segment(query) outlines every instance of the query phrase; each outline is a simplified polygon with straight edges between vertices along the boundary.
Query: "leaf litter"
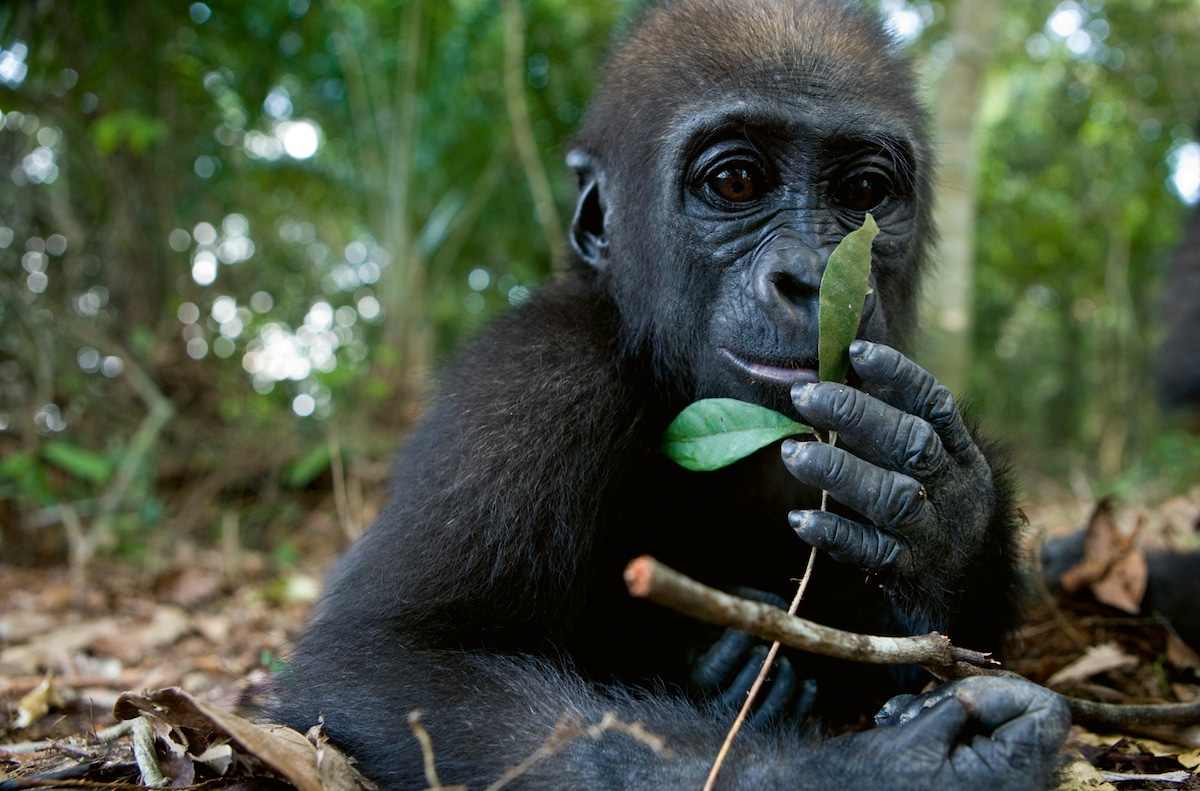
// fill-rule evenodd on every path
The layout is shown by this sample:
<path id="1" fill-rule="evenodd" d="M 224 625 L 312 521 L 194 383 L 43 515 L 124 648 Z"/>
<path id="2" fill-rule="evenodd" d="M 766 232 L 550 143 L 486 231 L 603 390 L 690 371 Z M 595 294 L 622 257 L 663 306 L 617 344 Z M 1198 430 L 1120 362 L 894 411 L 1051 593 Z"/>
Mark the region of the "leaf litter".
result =
<path id="1" fill-rule="evenodd" d="M 128 564 L 97 567 L 82 598 L 73 596 L 65 569 L 0 566 L 0 704 L 0 791 L 16 791 L 46 784 L 48 776 L 60 778 L 54 784 L 136 788 L 154 769 L 172 785 L 190 780 L 213 788 L 294 787 L 360 791 L 362 780 L 338 767 L 345 766 L 319 730 L 304 734 L 251 721 L 237 713 L 260 701 L 303 620 L 311 594 L 298 601 L 276 592 L 309 588 L 289 582 L 293 577 L 320 578 L 320 565 L 337 553 L 319 546 L 302 572 L 280 572 L 255 563 L 232 584 L 218 561 L 192 562 L 189 575 L 214 575 L 220 581 L 193 579 L 186 594 L 164 580 L 180 578 L 176 568 L 155 576 Z M 1079 561 L 1102 570 L 1072 573 L 1085 581 L 1072 593 L 1035 591 L 1026 621 L 1011 636 L 1005 667 L 1041 683 L 1066 670 L 1055 682 L 1066 693 L 1117 703 L 1200 701 L 1200 667 L 1194 639 L 1188 642 L 1154 614 L 1106 604 L 1101 594 L 1108 564 L 1094 560 L 1133 552 L 1200 552 L 1200 487 L 1150 508 L 1107 503 L 1086 506 L 1066 495 L 1040 496 L 1025 506 L 1030 554 L 1035 555 L 1047 538 L 1101 529 L 1108 532 L 1089 538 Z M 1075 727 L 1069 744 L 1090 786 L 1061 775 L 1059 788 L 1200 789 L 1200 727 L 1156 727 L 1137 733 L 1094 733 Z M 401 711 L 391 740 L 415 738 Z M 118 721 L 113 708 L 136 717 Z M 1190 590 L 1195 579 L 1179 580 Z M 430 748 L 436 756 L 437 733 Z"/>

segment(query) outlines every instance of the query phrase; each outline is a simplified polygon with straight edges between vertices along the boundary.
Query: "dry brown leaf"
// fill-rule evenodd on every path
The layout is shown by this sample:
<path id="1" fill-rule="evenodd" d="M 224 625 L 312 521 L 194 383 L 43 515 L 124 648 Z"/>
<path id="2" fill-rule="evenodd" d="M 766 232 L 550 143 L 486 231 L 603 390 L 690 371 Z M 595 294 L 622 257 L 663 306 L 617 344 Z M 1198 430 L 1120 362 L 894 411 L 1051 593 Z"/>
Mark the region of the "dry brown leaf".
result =
<path id="1" fill-rule="evenodd" d="M 1180 669 L 1200 669 L 1200 656 L 1172 630 L 1167 630 L 1166 656 L 1169 662 Z"/>
<path id="2" fill-rule="evenodd" d="M 54 663 L 63 657 L 85 649 L 93 640 L 109 632 L 112 628 L 112 619 L 106 618 L 84 623 L 69 623 L 51 632 L 39 635 L 22 644 L 0 650 L 0 675 L 13 676 L 37 674 L 39 667 Z"/>
<path id="3" fill-rule="evenodd" d="M 135 664 L 147 656 L 163 648 L 174 644 L 192 629 L 190 615 L 181 608 L 171 605 L 155 605 L 149 620 L 142 619 L 132 622 L 125 620 L 113 622 L 110 630 L 90 641 L 88 647 L 94 655 L 115 657 L 127 665 Z"/>
<path id="4" fill-rule="evenodd" d="M 1123 531 L 1117 523 L 1112 500 L 1104 497 L 1094 508 L 1083 537 L 1083 559 L 1060 575 L 1059 582 L 1069 595 L 1088 587 L 1097 601 L 1132 614 L 1139 614 L 1148 581 L 1148 565 L 1143 551 L 1138 545 L 1138 539 L 1145 525 L 1144 515 L 1139 515 L 1136 525 L 1130 534 Z"/>
<path id="5" fill-rule="evenodd" d="M 1065 571 L 1060 577 L 1060 583 L 1067 594 L 1073 594 L 1093 584 L 1102 578 L 1108 568 L 1113 552 L 1113 545 L 1119 535 L 1113 515 L 1113 506 L 1110 498 L 1103 498 L 1094 508 L 1083 536 L 1084 555 L 1080 562 Z"/>
<path id="6" fill-rule="evenodd" d="M 232 740 L 240 751 L 261 761 L 301 791 L 368 791 L 374 787 L 354 769 L 347 758 L 322 739 L 315 745 L 298 732 L 279 725 L 261 725 L 202 703 L 178 688 L 169 688 L 141 695 L 124 692 L 113 712 L 119 719 L 130 719 L 142 715 L 160 719 L 174 726 L 191 728 L 202 732 L 223 734 Z"/>
<path id="7" fill-rule="evenodd" d="M 17 707 L 17 714 L 11 726 L 16 730 L 21 730 L 30 726 L 50 711 L 52 707 L 61 706 L 64 702 L 56 692 L 53 681 L 53 673 L 48 673 L 38 685 L 19 700 Z"/>
<path id="8" fill-rule="evenodd" d="M 1083 655 L 1055 673 L 1046 682 L 1046 686 L 1053 688 L 1065 686 L 1082 681 L 1095 675 L 1112 670 L 1133 668 L 1139 663 L 1137 658 L 1124 652 L 1114 642 L 1101 645 L 1088 647 Z"/>
<path id="9" fill-rule="evenodd" d="M 1098 770 L 1094 767 L 1075 749 L 1063 749 L 1059 755 L 1059 762 L 1052 775 L 1050 788 L 1054 791 L 1116 791 L 1115 787 L 1106 781 Z"/>
<path id="10" fill-rule="evenodd" d="M 1102 577 L 1091 585 L 1091 589 L 1097 601 L 1132 614 L 1139 614 L 1148 582 L 1148 564 L 1144 553 L 1139 547 L 1132 547 L 1113 560 Z"/>

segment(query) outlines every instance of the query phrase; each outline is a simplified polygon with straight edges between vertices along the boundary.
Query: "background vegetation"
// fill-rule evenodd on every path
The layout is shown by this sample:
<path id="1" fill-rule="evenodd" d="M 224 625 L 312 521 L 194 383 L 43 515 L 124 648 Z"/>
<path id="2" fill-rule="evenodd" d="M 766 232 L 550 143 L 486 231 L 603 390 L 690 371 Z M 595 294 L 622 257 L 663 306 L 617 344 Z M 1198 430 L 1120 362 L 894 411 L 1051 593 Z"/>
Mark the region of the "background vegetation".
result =
<path id="1" fill-rule="evenodd" d="M 285 553 L 303 550 L 300 521 L 328 496 L 340 532 L 350 538 L 364 527 L 389 454 L 416 413 L 431 370 L 478 327 L 552 275 L 575 188 L 561 161 L 615 22 L 629 9 L 623 0 L 209 0 L 194 3 L 19 1 L 0 7 L 0 552 L 8 561 L 85 560 L 97 552 L 154 553 L 220 538 Z M 966 255 L 948 252 L 929 287 L 965 274 L 967 301 L 959 307 L 966 357 L 941 358 L 935 346 L 921 351 L 939 375 L 962 385 L 994 432 L 1011 437 L 1027 478 L 1156 496 L 1192 485 L 1200 465 L 1200 444 L 1155 407 L 1148 366 L 1158 331 L 1159 279 L 1200 181 L 1193 126 L 1200 114 L 1200 3 L 1195 0 L 1007 0 L 981 35 L 963 38 L 969 0 L 882 0 L 925 74 L 932 103 L 953 95 L 954 65 L 971 55 L 978 66 L 978 111 L 947 133 L 973 142 L 960 199 L 971 199 L 977 218 L 946 229 L 947 241 L 966 234 Z"/>

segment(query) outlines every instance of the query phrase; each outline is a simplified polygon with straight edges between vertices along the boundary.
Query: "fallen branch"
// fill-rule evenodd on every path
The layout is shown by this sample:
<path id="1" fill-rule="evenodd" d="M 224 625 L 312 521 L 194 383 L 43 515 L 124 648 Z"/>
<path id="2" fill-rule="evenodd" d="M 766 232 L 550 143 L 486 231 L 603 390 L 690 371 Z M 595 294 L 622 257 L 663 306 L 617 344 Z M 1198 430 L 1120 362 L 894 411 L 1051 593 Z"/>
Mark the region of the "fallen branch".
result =
<path id="1" fill-rule="evenodd" d="M 957 671 L 957 666 L 962 663 L 974 666 L 992 666 L 999 664 L 987 654 L 953 646 L 947 638 L 935 632 L 925 635 L 909 637 L 872 636 L 843 631 L 790 615 L 777 607 L 740 598 L 706 586 L 660 563 L 650 556 L 642 556 L 630 562 L 623 573 L 630 595 L 650 600 L 702 621 L 720 626 L 736 628 L 784 645 L 832 657 L 874 664 L 919 664 L 927 667 L 941 679 L 977 674 Z"/>
<path id="2" fill-rule="evenodd" d="M 792 616 L 777 607 L 733 596 L 705 585 L 678 572 L 646 555 L 629 562 L 623 575 L 631 596 L 644 598 L 710 624 L 736 629 L 794 648 L 832 657 L 873 664 L 919 664 L 942 681 L 978 675 L 1004 676 L 1029 681 L 1019 675 L 999 668 L 998 663 L 987 654 L 955 646 L 945 637 L 935 632 L 914 637 L 885 637 L 846 632 Z M 1200 702 L 1165 704 L 1106 704 L 1057 694 L 1068 704 L 1074 723 L 1094 727 L 1134 728 L 1155 725 L 1200 725 Z"/>

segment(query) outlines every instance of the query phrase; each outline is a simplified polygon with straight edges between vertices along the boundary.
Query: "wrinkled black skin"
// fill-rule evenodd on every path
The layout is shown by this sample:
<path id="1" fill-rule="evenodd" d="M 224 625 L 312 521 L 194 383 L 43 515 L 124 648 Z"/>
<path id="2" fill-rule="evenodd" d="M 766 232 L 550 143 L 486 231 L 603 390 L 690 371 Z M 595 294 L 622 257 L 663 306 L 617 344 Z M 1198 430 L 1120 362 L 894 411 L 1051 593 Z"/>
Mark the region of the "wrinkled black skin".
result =
<path id="1" fill-rule="evenodd" d="M 328 732 L 383 789 L 425 788 L 419 744 L 406 733 L 405 714 L 419 708 L 433 740 L 442 783 L 483 787 L 538 748 L 564 712 L 595 723 L 608 711 L 664 737 L 674 756 L 666 760 L 623 734 L 579 739 L 520 778 L 515 788 L 699 788 L 732 718 L 738 671 L 754 660 L 752 646 L 625 594 L 621 570 L 630 559 L 646 552 L 707 583 L 790 600 L 813 543 L 824 550 L 800 614 L 860 632 L 904 634 L 937 629 L 976 649 L 995 649 L 1012 615 L 1014 521 L 1007 493 L 965 428 L 948 392 L 893 348 L 913 322 L 913 297 L 929 228 L 929 160 L 911 76 L 873 19 L 849 4 L 816 0 L 691 0 L 648 10 L 613 56 L 570 158 L 580 183 L 572 271 L 491 326 L 452 365 L 395 465 L 395 495 L 373 528 L 340 560 L 282 682 L 276 716 L 303 730 L 323 716 Z M 745 789 L 1028 789 L 1040 787 L 1066 731 L 1068 715 L 1052 694 L 1030 684 L 992 680 L 955 685 L 949 697 L 908 722 L 886 717 L 877 729 L 821 742 L 811 722 L 846 721 L 874 710 L 885 697 L 920 685 L 916 674 L 791 653 L 767 693 L 767 711 L 739 735 L 718 787 Z M 742 398 L 791 412 L 823 431 L 838 430 L 846 449 L 811 443 L 783 443 L 714 474 L 687 473 L 657 452 L 665 425 L 688 402 L 708 395 Z M 870 208 L 882 230 L 874 248 L 871 296 L 852 355 L 852 385 L 808 385 L 816 358 L 816 289 L 829 252 Z M 729 353 L 752 364 L 777 366 L 778 382 L 731 363 Z M 815 513 L 821 486 L 830 489 L 838 514 Z M 739 180 L 718 175 L 741 170 L 753 187 L 739 194 Z"/>

